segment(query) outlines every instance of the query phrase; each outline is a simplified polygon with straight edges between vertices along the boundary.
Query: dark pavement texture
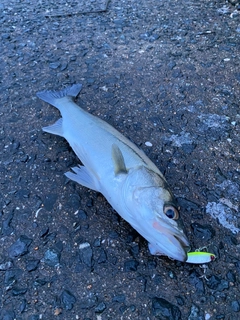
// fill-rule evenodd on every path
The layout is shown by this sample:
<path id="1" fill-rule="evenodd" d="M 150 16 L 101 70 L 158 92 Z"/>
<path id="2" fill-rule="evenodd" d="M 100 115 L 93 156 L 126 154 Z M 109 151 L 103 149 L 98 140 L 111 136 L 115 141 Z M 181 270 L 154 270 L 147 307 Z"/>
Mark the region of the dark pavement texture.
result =
<path id="1" fill-rule="evenodd" d="M 75 319 L 190 319 L 223 319 L 234 320 L 240 318 L 240 270 L 239 237 L 240 219 L 239 210 L 240 188 L 240 126 L 239 98 L 240 94 L 240 9 L 237 2 L 213 1 L 176 0 L 168 1 L 155 0 L 123 1 L 60 1 L 56 7 L 56 1 L 15 1 L 0 2 L 0 65 L 1 69 L 0 116 L 0 214 L 1 218 L 0 277 L 0 320 Z M 68 85 L 81 82 L 83 89 L 77 101 L 80 106 L 107 121 L 142 148 L 165 175 L 181 207 L 181 213 L 193 250 L 204 246 L 217 255 L 217 260 L 204 268 L 170 260 L 166 257 L 150 256 L 146 242 L 134 230 L 113 211 L 102 195 L 68 181 L 63 174 L 79 162 L 65 139 L 41 132 L 41 127 L 51 124 L 59 117 L 58 111 L 37 99 L 36 92 L 47 89 L 59 90 Z"/>

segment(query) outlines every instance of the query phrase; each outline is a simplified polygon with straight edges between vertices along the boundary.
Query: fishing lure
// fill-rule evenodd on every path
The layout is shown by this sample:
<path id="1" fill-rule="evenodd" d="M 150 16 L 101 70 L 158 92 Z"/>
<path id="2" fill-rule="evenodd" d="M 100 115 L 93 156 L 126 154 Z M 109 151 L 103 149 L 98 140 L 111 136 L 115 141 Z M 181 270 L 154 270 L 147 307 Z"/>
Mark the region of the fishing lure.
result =
<path id="1" fill-rule="evenodd" d="M 197 264 L 203 264 L 211 262 L 215 260 L 216 258 L 216 256 L 212 253 L 206 252 L 197 251 L 193 252 L 188 252 L 187 254 L 187 258 L 186 262 L 188 263 Z"/>

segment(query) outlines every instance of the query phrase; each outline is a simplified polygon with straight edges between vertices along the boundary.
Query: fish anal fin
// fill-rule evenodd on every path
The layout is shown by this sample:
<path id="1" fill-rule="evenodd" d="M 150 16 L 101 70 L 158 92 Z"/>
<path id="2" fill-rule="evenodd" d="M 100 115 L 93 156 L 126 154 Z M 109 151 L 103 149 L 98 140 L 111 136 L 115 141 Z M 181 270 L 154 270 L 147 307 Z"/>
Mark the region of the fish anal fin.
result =
<path id="1" fill-rule="evenodd" d="M 126 167 L 123 155 L 119 147 L 115 144 L 113 144 L 112 147 L 112 158 L 114 166 L 115 175 L 122 173 L 127 174 L 128 172 L 126 168 Z"/>
<path id="2" fill-rule="evenodd" d="M 77 167 L 74 167 L 72 168 L 73 172 L 66 172 L 65 175 L 70 179 L 80 184 L 81 185 L 93 190 L 100 192 L 100 189 L 99 182 L 96 177 L 94 177 L 93 173 L 92 175 L 85 166 L 81 166 Z"/>
<path id="3" fill-rule="evenodd" d="M 63 128 L 62 123 L 63 121 L 61 117 L 59 120 L 58 120 L 53 124 L 49 126 L 45 127 L 42 128 L 43 131 L 46 132 L 53 134 L 58 135 L 62 137 L 64 136 L 63 133 Z"/>

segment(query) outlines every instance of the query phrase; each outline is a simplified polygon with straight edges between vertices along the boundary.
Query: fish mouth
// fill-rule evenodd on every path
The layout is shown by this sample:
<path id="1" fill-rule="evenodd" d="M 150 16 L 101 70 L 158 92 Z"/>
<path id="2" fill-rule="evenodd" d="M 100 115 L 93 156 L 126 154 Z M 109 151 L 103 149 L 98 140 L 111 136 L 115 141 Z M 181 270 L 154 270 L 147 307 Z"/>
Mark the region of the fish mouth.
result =
<path id="1" fill-rule="evenodd" d="M 187 238 L 181 228 L 180 229 L 176 223 L 176 226 L 167 224 L 165 221 L 161 221 L 155 220 L 152 225 L 154 229 L 158 231 L 154 236 L 154 242 L 150 241 L 153 245 L 158 253 L 155 254 L 163 254 L 173 259 L 184 262 L 187 260 L 187 253 L 189 252 L 190 248 L 189 242 Z"/>
<path id="2" fill-rule="evenodd" d="M 171 234 L 166 234 L 166 236 L 168 240 L 168 247 L 166 251 L 165 251 L 167 256 L 170 258 L 183 262 L 185 262 L 187 259 L 187 253 L 189 252 L 190 248 L 190 246 L 186 237 L 184 234 L 181 234 L 181 236 L 175 234 L 169 235 Z"/>
<path id="3" fill-rule="evenodd" d="M 186 246 L 186 242 L 182 241 L 182 238 L 176 238 L 179 243 L 181 248 L 183 252 L 182 259 L 178 257 L 177 261 L 178 260 L 184 262 L 186 261 L 188 257 L 187 256 L 187 255 L 190 250 L 190 246 L 188 243 Z M 185 236 L 185 240 L 187 240 L 188 241 L 186 237 Z M 174 237 L 176 237 L 175 235 Z"/>

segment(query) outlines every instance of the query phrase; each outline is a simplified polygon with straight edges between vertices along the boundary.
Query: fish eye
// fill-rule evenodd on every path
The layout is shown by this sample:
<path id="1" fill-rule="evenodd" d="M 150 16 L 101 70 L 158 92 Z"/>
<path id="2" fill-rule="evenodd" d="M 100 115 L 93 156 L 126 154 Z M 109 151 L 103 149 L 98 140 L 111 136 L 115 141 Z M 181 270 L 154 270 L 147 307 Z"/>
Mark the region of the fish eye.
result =
<path id="1" fill-rule="evenodd" d="M 175 207 L 171 206 L 165 206 L 164 208 L 164 212 L 166 216 L 170 219 L 172 219 L 177 220 L 179 218 L 179 214 L 177 209 Z"/>

